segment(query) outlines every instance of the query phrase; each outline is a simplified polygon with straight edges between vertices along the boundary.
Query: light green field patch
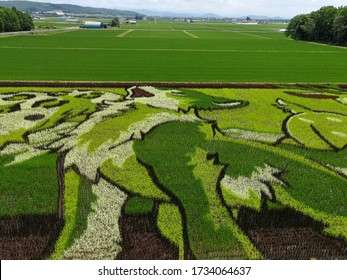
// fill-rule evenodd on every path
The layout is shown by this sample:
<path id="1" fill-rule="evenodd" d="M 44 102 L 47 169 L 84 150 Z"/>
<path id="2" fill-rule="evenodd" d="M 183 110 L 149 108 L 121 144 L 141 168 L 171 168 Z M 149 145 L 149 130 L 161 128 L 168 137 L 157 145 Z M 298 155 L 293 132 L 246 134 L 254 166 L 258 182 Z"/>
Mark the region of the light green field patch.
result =
<path id="1" fill-rule="evenodd" d="M 284 113 L 276 108 L 273 104 L 276 104 L 276 99 L 283 94 L 280 90 L 264 90 L 256 89 L 252 90 L 238 89 L 198 89 L 203 93 L 215 96 L 223 97 L 237 100 L 248 101 L 249 105 L 244 107 L 231 110 L 225 110 L 203 111 L 199 114 L 204 118 L 217 121 L 219 129 L 226 130 L 231 128 L 257 132 L 280 134 L 282 133 L 282 123 L 289 113 Z"/>
<path id="2" fill-rule="evenodd" d="M 77 145 L 82 146 L 88 142 L 88 150 L 90 153 L 94 152 L 103 144 L 109 140 L 113 141 L 117 140 L 125 134 L 123 142 L 129 139 L 132 133 L 136 131 L 130 132 L 131 127 L 134 127 L 135 124 L 145 120 L 147 118 L 155 117 L 155 114 L 158 114 L 162 112 L 168 112 L 168 110 L 161 110 L 157 109 L 138 103 L 137 102 L 136 108 L 117 115 L 114 117 L 97 124 L 89 131 L 81 136 Z M 170 111 L 171 114 L 176 115 L 178 114 Z M 138 130 L 137 133 L 141 133 Z"/>
<path id="3" fill-rule="evenodd" d="M 62 122 L 80 122 L 84 121 L 87 117 L 89 115 L 96 111 L 97 107 L 97 104 L 91 102 L 89 99 L 79 98 L 69 95 L 61 96 L 59 97 L 64 100 L 69 102 L 63 105 L 62 105 L 54 115 L 50 117 L 49 121 L 43 121 L 38 123 L 32 130 L 33 132 L 53 127 Z"/>
<path id="4" fill-rule="evenodd" d="M 126 215 L 144 215 L 149 214 L 153 212 L 154 204 L 153 200 L 148 199 L 143 197 L 136 196 L 129 199 L 124 206 L 124 211 Z"/>
<path id="5" fill-rule="evenodd" d="M 24 141 L 23 136 L 26 131 L 25 129 L 20 129 L 22 130 L 14 131 L 10 131 L 9 133 L 5 134 L 4 135 L 0 134 L 0 148 L 2 148 L 5 144 L 10 142 L 13 143 L 13 142 L 18 143 L 24 143 Z M 0 126 L 1 128 L 1 123 Z"/>
<path id="6" fill-rule="evenodd" d="M 220 259 L 226 257 L 230 254 L 232 255 L 242 248 L 237 249 L 239 246 L 243 247 L 242 251 L 246 254 L 248 258 L 259 258 L 259 253 L 251 243 L 246 241 L 241 230 L 239 229 L 237 225 L 231 218 L 225 207 L 221 203 L 220 199 L 217 192 L 217 179 L 223 168 L 223 165 L 215 165 L 212 160 L 206 160 L 206 152 L 198 148 L 192 158 L 190 165 L 194 165 L 193 173 L 203 186 L 209 203 L 209 212 L 205 217 L 214 223 L 216 233 L 213 234 L 214 244 L 210 244 L 209 254 L 205 255 L 203 251 L 199 252 L 199 257 L 205 259 Z M 225 239 L 232 239 L 236 237 L 236 240 L 227 242 Z"/>
<path id="7" fill-rule="evenodd" d="M 120 186 L 128 192 L 135 195 L 140 195 L 147 198 L 168 201 L 170 200 L 168 196 L 155 186 L 147 172 L 146 168 L 139 164 L 134 155 L 126 160 L 121 169 L 114 164 L 112 159 L 107 160 L 104 164 L 101 165 L 101 172 L 107 177 L 115 184 Z"/>
<path id="8" fill-rule="evenodd" d="M 240 197 L 229 190 L 225 187 L 224 187 L 222 183 L 221 188 L 223 197 L 228 206 L 229 206 L 234 210 L 233 213 L 237 212 L 237 210 L 241 207 L 248 207 L 257 211 L 260 211 L 261 203 L 261 197 L 260 197 L 251 189 L 248 190 L 248 196 L 249 197 L 245 198 Z"/>
<path id="9" fill-rule="evenodd" d="M 160 204 L 159 208 L 157 220 L 157 225 L 162 235 L 168 239 L 179 248 L 179 259 L 184 261 L 184 243 L 183 232 L 182 219 L 181 214 L 178 207 L 172 204 Z"/>
<path id="10" fill-rule="evenodd" d="M 68 242 L 73 231 L 76 222 L 77 216 L 78 193 L 79 191 L 79 177 L 74 171 L 70 170 L 65 174 L 64 206 L 64 219 L 65 223 L 61 234 L 55 246 L 55 251 L 51 258 L 55 259 L 59 258 L 68 247 Z"/>
<path id="11" fill-rule="evenodd" d="M 340 149 L 347 145 L 347 116 L 343 116 L 329 113 L 322 113 L 306 112 L 295 116 L 290 119 L 287 124 L 289 133 L 296 139 L 309 148 L 321 149 L 326 150 L 326 149 L 330 150 L 334 147 Z"/>

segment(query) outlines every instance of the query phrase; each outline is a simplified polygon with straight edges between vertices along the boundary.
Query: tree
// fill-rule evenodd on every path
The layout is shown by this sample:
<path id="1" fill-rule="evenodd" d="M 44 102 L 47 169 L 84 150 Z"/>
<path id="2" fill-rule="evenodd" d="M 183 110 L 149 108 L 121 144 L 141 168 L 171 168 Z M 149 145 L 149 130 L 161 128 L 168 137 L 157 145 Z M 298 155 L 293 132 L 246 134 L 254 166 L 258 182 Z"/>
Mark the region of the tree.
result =
<path id="1" fill-rule="evenodd" d="M 13 9 L 4 9 L 5 16 L 4 27 L 4 31 L 7 32 L 11 32 L 20 31 L 20 23 L 18 17 L 16 13 Z"/>
<path id="2" fill-rule="evenodd" d="M 289 24 L 285 33 L 285 34 L 288 38 L 289 36 L 294 39 L 301 40 L 309 40 L 311 37 L 310 31 L 311 32 L 314 24 L 313 21 L 309 16 L 310 15 L 302 14 L 294 17 L 292 19 Z"/>
<path id="3" fill-rule="evenodd" d="M 0 8 L 0 33 L 3 32 L 4 32 L 4 26 L 5 18 L 5 14 L 3 10 L 3 9 Z"/>
<path id="4" fill-rule="evenodd" d="M 120 27 L 120 22 L 118 18 L 116 17 L 114 18 L 113 18 L 110 24 L 111 27 Z"/>
<path id="5" fill-rule="evenodd" d="M 338 11 L 338 9 L 332 6 L 327 6 L 323 7 L 317 11 L 311 13 L 310 16 L 314 21 L 314 30 L 312 30 L 313 34 L 312 33 L 313 40 L 317 41 L 326 42 L 331 42 L 333 39 L 333 23 L 336 15 Z"/>
<path id="6" fill-rule="evenodd" d="M 29 31 L 34 28 L 34 24 L 32 18 L 28 13 L 24 13 L 16 9 L 14 9 L 14 11 L 17 15 L 20 23 L 20 30 L 23 31 Z"/>
<path id="7" fill-rule="evenodd" d="M 28 13 L 24 13 L 18 10 L 14 7 L 12 9 L 4 8 L 0 8 L 0 32 L 6 32 L 25 31 L 29 31 L 34 28 L 34 24 L 32 18 Z"/>
<path id="8" fill-rule="evenodd" d="M 321 42 L 332 44 L 347 45 L 347 7 L 336 8 L 332 6 L 325 6 L 318 10 L 307 14 L 298 15 L 292 18 L 285 33 L 285 35 L 294 39 Z"/>

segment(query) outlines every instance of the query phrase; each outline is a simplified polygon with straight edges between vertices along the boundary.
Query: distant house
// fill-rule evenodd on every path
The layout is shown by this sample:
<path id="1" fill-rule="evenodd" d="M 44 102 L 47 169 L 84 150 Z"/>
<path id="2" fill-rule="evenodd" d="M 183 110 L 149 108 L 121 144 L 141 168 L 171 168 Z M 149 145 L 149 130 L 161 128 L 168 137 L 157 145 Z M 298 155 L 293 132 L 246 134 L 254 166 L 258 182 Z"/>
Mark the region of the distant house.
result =
<path id="1" fill-rule="evenodd" d="M 85 22 L 83 27 L 87 29 L 98 29 L 107 28 L 107 24 L 105 24 L 101 22 Z"/>
<path id="2" fill-rule="evenodd" d="M 132 24 L 136 24 L 138 22 L 135 20 L 130 20 L 129 23 Z"/>

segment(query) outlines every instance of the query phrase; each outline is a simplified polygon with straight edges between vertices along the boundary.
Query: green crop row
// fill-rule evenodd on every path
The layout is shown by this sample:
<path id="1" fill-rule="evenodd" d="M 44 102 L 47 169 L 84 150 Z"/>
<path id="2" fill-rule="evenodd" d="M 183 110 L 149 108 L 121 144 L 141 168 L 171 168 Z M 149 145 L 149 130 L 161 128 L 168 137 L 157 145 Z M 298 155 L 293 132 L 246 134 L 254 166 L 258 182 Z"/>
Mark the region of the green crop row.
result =
<path id="1" fill-rule="evenodd" d="M 225 24 L 186 25 L 182 24 L 164 25 L 163 30 L 148 24 L 144 28 L 123 26 L 121 30 L 83 30 L 53 34 L 48 36 L 30 35 L 1 38 L 2 65 L 0 75 L 5 80 L 31 80 L 118 81 L 174 81 L 197 82 L 337 82 L 346 82 L 346 50 L 330 46 L 318 45 L 290 40 L 281 33 L 273 31 L 266 26 L 262 26 L 249 28 Z M 130 29 L 135 29 L 123 37 L 116 37 Z M 182 32 L 188 30 L 189 34 Z"/>

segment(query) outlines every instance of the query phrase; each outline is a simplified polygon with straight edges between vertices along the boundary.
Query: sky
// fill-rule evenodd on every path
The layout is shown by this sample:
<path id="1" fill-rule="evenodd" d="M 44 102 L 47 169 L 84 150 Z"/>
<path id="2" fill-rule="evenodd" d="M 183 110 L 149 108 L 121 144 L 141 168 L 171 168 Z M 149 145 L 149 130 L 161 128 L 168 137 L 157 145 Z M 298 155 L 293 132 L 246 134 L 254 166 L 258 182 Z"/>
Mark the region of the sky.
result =
<path id="1" fill-rule="evenodd" d="M 222 16 L 232 17 L 235 16 L 260 15 L 271 16 L 279 16 L 285 18 L 290 18 L 298 14 L 307 13 L 318 9 L 323 6 L 332 5 L 337 7 L 342 6 L 347 6 L 347 0 L 33 0 L 31 1 L 42 2 L 73 4 L 84 6 L 119 9 L 124 10 L 135 10 L 146 9 L 154 11 L 186 12 L 199 14 L 212 13 Z"/>

